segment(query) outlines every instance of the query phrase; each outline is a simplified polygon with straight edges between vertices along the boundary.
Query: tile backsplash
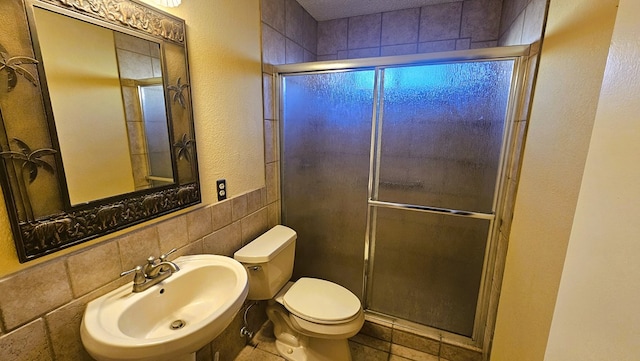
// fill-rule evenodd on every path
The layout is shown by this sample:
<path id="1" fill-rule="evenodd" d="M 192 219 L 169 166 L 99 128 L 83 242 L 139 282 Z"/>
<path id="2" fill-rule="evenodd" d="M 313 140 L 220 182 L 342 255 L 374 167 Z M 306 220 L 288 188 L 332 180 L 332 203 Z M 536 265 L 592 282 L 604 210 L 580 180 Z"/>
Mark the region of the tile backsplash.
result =
<path id="1" fill-rule="evenodd" d="M 232 256 L 235 251 L 279 222 L 277 208 L 267 203 L 267 188 L 261 188 L 224 201 L 192 210 L 132 231 L 71 254 L 29 268 L 0 280 L 0 360 L 23 361 L 45 360 L 64 361 L 92 360 L 82 346 L 79 333 L 82 316 L 87 302 L 131 281 L 131 276 L 119 277 L 119 273 L 144 263 L 149 254 L 157 256 L 173 248 L 179 249 L 171 258 L 175 258 L 181 255 L 206 253 Z M 205 361 L 211 360 L 215 350 L 231 355 L 244 345 L 244 340 L 233 338 L 233 342 L 223 343 L 235 351 L 221 350 L 219 339 L 199 352 L 198 359 Z M 240 332 L 238 328 L 227 331 L 235 336 Z M 237 326 L 238 316 L 242 319 L 241 311 L 230 327 Z M 221 334 L 220 339 L 230 338 Z"/>

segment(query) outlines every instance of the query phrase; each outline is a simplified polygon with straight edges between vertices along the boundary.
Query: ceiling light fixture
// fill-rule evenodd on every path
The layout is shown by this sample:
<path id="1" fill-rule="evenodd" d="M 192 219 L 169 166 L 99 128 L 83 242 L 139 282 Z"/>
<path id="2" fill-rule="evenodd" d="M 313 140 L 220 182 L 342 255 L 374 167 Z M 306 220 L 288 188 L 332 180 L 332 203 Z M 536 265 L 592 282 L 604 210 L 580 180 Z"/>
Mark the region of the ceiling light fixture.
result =
<path id="1" fill-rule="evenodd" d="M 180 5 L 181 4 L 181 0 L 154 0 L 154 2 L 164 7 L 176 7 Z"/>

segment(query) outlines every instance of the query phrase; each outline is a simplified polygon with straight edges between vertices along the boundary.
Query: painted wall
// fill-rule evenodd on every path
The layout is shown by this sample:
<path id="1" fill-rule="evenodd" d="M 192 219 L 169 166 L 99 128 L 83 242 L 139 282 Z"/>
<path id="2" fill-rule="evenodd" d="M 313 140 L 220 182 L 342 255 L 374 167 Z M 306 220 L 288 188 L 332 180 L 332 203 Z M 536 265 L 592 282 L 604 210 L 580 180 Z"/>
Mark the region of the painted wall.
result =
<path id="1" fill-rule="evenodd" d="M 260 9 L 259 0 L 228 1 L 188 0 L 177 8 L 164 10 L 186 20 L 189 57 L 200 177 L 204 205 L 215 202 L 215 183 L 217 179 L 226 178 L 230 197 L 265 186 L 264 151 L 262 105 L 262 86 L 260 38 Z M 19 264 L 16 253 L 4 202 L 0 204 L 0 277 L 32 266 L 77 250 L 83 246 L 76 247 L 24 264 Z M 152 5 L 151 0 L 144 1 Z"/>
<path id="2" fill-rule="evenodd" d="M 637 219 L 640 212 L 640 139 L 640 123 L 637 118 L 640 113 L 640 71 L 637 60 L 640 56 L 638 37 L 640 33 L 640 2 L 633 0 L 621 0 L 616 21 L 581 188 L 545 356 L 546 361 L 608 360 L 627 361 L 638 360 L 640 353 L 640 314 L 637 310 L 640 300 L 640 263 L 637 258 L 640 253 L 640 224 Z"/>
<path id="3" fill-rule="evenodd" d="M 551 0 L 546 31 L 543 43 L 539 70 L 515 207 L 491 357 L 495 361 L 538 361 L 543 360 L 577 200 L 603 76 L 604 69 L 616 12 L 617 0 L 577 0 L 573 1 Z"/>

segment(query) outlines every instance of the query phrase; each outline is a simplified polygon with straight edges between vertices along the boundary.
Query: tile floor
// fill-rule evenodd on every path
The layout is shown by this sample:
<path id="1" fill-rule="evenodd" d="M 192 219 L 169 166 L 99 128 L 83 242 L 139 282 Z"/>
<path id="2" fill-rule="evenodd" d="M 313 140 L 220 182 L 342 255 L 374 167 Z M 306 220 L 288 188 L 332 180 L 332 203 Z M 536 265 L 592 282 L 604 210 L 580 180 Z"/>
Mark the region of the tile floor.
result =
<path id="1" fill-rule="evenodd" d="M 375 337 L 361 333 L 351 338 L 349 342 L 352 354 L 353 361 L 447 361 L 446 359 L 408 347 L 389 343 Z M 254 337 L 249 345 L 245 347 L 235 359 L 235 361 L 284 361 L 285 359 L 279 356 L 275 347 L 275 340 L 271 323 L 267 322 Z"/>

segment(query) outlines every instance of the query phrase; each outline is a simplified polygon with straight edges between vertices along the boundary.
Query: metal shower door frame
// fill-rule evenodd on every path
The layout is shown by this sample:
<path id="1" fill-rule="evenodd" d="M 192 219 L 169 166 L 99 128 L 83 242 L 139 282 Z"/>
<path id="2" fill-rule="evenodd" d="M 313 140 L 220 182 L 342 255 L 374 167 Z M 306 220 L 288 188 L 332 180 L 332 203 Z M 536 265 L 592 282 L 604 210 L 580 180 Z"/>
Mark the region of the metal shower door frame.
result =
<path id="1" fill-rule="evenodd" d="M 502 47 L 422 54 L 290 64 L 275 66 L 273 69 L 276 99 L 274 113 L 278 118 L 280 126 L 280 142 L 283 138 L 281 105 L 282 99 L 282 82 L 284 76 L 304 73 L 315 74 L 319 73 L 375 69 L 374 96 L 371 126 L 370 169 L 368 187 L 368 200 L 367 227 L 364 235 L 363 306 L 367 312 L 394 323 L 402 324 L 442 339 L 485 349 L 485 329 L 489 315 L 489 301 L 492 290 L 492 277 L 495 266 L 495 258 L 499 228 L 496 224 L 505 201 L 505 173 L 513 150 L 509 148 L 511 143 L 516 116 L 522 105 L 522 91 L 527 65 L 527 58 L 530 54 L 530 46 L 510 46 Z M 385 68 L 401 66 L 447 64 L 474 61 L 491 61 L 493 60 L 513 60 L 514 64 L 504 124 L 504 129 L 492 209 L 492 213 L 484 213 L 381 201 L 377 200 L 377 186 L 375 182 L 379 179 L 380 143 L 384 106 L 381 94 Z M 367 301 L 370 297 L 371 281 L 369 276 L 375 263 L 375 213 L 378 207 L 390 208 L 489 220 L 490 226 L 486 243 L 480 287 L 476 309 L 473 332 L 470 338 L 406 320 L 402 320 L 367 309 Z M 283 175 L 280 169 L 280 180 Z"/>

